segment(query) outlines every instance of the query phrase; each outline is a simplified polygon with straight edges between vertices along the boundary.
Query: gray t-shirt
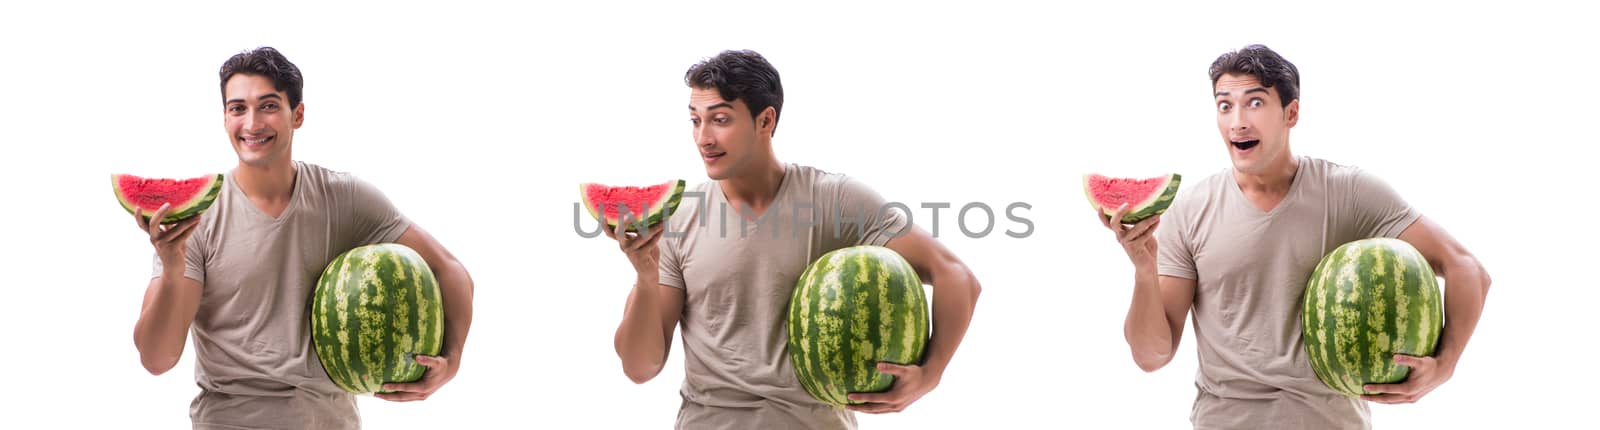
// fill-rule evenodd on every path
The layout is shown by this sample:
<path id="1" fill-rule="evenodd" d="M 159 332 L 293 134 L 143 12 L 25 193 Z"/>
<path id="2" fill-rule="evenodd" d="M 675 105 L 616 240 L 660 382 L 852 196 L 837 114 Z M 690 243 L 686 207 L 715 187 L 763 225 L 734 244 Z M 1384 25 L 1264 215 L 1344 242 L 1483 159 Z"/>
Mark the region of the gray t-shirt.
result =
<path id="1" fill-rule="evenodd" d="M 201 391 L 191 403 L 190 414 L 194 429 L 352 429 L 361 427 L 355 397 L 343 392 L 328 378 L 309 341 L 309 299 L 322 270 L 336 255 L 358 246 L 395 241 L 411 224 L 376 187 L 351 175 L 296 161 L 296 177 L 288 206 L 275 220 L 257 208 L 238 186 L 232 171 L 225 175 L 225 185 L 213 207 L 206 211 L 187 242 L 185 276 L 203 284 L 201 301 L 191 329 L 195 356 L 195 379 Z M 153 276 L 160 276 L 163 266 L 156 257 Z"/>
<path id="2" fill-rule="evenodd" d="M 852 429 L 856 424 L 853 412 L 816 401 L 799 384 L 787 352 L 786 316 L 792 289 L 807 266 L 826 252 L 855 245 L 882 245 L 909 229 L 905 208 L 888 206 L 883 198 L 867 186 L 844 175 L 788 163 L 775 200 L 758 220 L 749 220 L 728 202 L 716 181 L 703 182 L 689 191 L 658 244 L 660 251 L 660 281 L 665 286 L 684 289 L 686 296 L 680 327 L 685 360 L 685 378 L 680 393 L 683 400 L 677 420 L 678 429 Z M 705 198 L 693 198 L 692 193 L 699 193 Z"/>
<path id="3" fill-rule="evenodd" d="M 1288 194 L 1271 212 L 1262 212 L 1245 197 L 1229 168 L 1184 188 L 1158 228 L 1158 274 L 1197 280 L 1192 317 L 1199 359 L 1196 383 L 1198 391 L 1191 418 L 1196 429 L 1369 429 L 1369 410 L 1363 400 L 1341 396 L 1317 380 L 1304 352 L 1300 323 L 1301 298 L 1308 278 L 1322 257 L 1343 243 L 1371 237 L 1397 237 L 1419 214 L 1380 178 L 1354 167 L 1302 156 Z"/>

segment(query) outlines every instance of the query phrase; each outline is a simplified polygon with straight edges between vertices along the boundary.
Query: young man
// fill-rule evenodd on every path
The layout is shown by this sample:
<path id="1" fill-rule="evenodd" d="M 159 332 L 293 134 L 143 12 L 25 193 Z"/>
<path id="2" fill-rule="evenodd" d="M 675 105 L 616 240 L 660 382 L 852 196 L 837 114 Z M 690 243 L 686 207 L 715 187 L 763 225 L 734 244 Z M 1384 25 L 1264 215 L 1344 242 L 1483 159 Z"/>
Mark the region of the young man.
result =
<path id="1" fill-rule="evenodd" d="M 1145 371 L 1155 371 L 1169 362 L 1179 344 L 1188 311 L 1193 308 L 1199 364 L 1191 422 L 1198 429 L 1346 429 L 1370 427 L 1369 409 L 1363 400 L 1384 403 L 1413 403 L 1450 378 L 1479 318 L 1491 278 L 1477 260 L 1442 228 L 1417 212 L 1380 178 L 1357 168 L 1291 153 L 1288 131 L 1298 122 L 1298 73 L 1296 67 L 1264 46 L 1254 45 L 1220 56 L 1210 67 L 1219 131 L 1233 166 L 1187 187 L 1166 214 L 1129 226 L 1115 222 L 1126 209 L 1110 217 L 1096 215 L 1115 233 L 1135 268 L 1133 296 L 1125 324 L 1125 335 L 1136 363 Z M 1395 356 L 1396 363 L 1413 368 L 1405 383 L 1367 386 L 1383 394 L 1356 399 L 1338 395 L 1318 381 L 1304 353 L 1299 322 L 1302 292 L 1312 271 L 1323 256 L 1345 242 L 1378 236 L 1397 237 L 1416 247 L 1445 282 L 1446 327 L 1434 357 Z"/>
<path id="2" fill-rule="evenodd" d="M 305 122 L 301 71 L 275 50 L 264 47 L 229 58 L 220 69 L 224 128 L 240 163 L 226 175 L 222 192 L 211 208 L 200 216 L 167 226 L 133 217 L 155 248 L 154 270 L 133 335 L 145 369 L 158 376 L 177 364 L 192 328 L 196 358 L 196 381 L 201 390 L 189 407 L 194 429 L 296 428 L 353 429 L 361 427 L 356 398 L 333 385 L 316 356 L 309 337 L 308 300 L 324 266 L 343 251 L 372 243 L 398 243 L 417 250 L 437 276 L 445 307 L 444 347 L 439 356 L 417 356 L 416 360 L 428 369 L 418 382 L 385 386 L 398 392 L 376 396 L 391 401 L 424 400 L 456 375 L 471 319 L 473 284 L 464 267 L 424 230 L 404 217 L 376 187 L 354 176 L 291 159 L 293 132 Z M 152 219 L 160 220 L 168 209 L 162 208 Z"/>
<path id="3" fill-rule="evenodd" d="M 885 201 L 869 187 L 847 176 L 777 160 L 771 142 L 782 108 L 782 88 L 777 71 L 759 53 L 728 50 L 688 69 L 689 111 L 697 150 L 710 180 L 689 191 L 704 194 L 703 202 L 686 201 L 666 223 L 641 235 L 618 228 L 607 235 L 618 241 L 637 275 L 614 340 L 626 376 L 640 384 L 655 377 L 665 364 L 675 326 L 682 324 L 686 372 L 677 427 L 697 429 L 854 429 L 854 412 L 885 413 L 901 411 L 937 386 L 967 329 L 980 288 L 976 278 L 955 255 L 895 210 L 882 211 Z M 787 354 L 785 325 L 788 301 L 800 274 L 819 256 L 835 249 L 866 244 L 886 246 L 908 259 L 924 282 L 933 285 L 933 335 L 921 365 L 899 366 L 880 362 L 878 370 L 898 377 L 892 389 L 884 393 L 852 394 L 850 398 L 870 403 L 840 409 L 814 400 L 800 385 Z"/>

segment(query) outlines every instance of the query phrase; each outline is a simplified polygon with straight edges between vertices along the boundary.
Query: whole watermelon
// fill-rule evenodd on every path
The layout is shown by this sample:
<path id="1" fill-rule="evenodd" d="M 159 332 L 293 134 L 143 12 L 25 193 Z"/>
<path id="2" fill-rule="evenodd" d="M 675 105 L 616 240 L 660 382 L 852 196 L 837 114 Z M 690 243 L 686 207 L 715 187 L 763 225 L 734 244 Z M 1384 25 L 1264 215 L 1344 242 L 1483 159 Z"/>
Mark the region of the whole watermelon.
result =
<path id="1" fill-rule="evenodd" d="M 895 377 L 876 371 L 878 361 L 905 365 L 920 364 L 929 335 L 928 305 L 920 279 L 911 265 L 896 252 L 882 246 L 856 246 L 828 252 L 810 265 L 800 278 L 792 294 L 788 312 L 788 352 L 799 380 L 810 395 L 822 402 L 838 406 L 860 403 L 846 399 L 849 393 L 887 391 Z"/>
<path id="2" fill-rule="evenodd" d="M 1406 379 L 1411 368 L 1394 363 L 1393 355 L 1432 356 L 1442 331 L 1443 313 L 1441 295 L 1434 272 L 1421 254 L 1405 241 L 1389 238 L 1371 238 L 1343 244 L 1322 259 L 1311 276 L 1303 297 L 1302 321 L 1303 339 L 1311 366 L 1319 379 L 1335 391 L 1352 397 L 1370 393 L 1362 389 L 1364 384 L 1398 383 Z"/>
<path id="3" fill-rule="evenodd" d="M 325 371 L 335 384 L 347 392 L 359 394 L 382 392 L 381 384 L 393 382 L 412 382 L 420 379 L 426 368 L 415 361 L 414 355 L 437 355 L 442 347 L 444 321 L 441 293 L 433 273 L 418 253 L 403 245 L 389 243 L 363 246 L 342 253 L 326 266 L 313 293 L 310 314 L 314 348 Z"/>

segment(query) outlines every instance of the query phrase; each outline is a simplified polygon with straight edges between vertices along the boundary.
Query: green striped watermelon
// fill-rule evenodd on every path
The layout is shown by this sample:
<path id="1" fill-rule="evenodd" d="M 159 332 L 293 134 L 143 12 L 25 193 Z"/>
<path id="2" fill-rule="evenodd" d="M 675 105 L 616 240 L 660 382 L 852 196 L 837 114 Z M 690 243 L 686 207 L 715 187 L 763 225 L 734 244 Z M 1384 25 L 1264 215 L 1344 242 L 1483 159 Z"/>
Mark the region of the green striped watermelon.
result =
<path id="1" fill-rule="evenodd" d="M 1108 216 L 1114 215 L 1120 206 L 1125 203 L 1130 207 L 1122 219 L 1123 223 L 1132 224 L 1165 212 L 1174 200 L 1181 183 L 1181 175 L 1175 173 L 1149 178 L 1119 178 L 1090 173 L 1084 175 L 1082 180 L 1084 192 L 1093 207 Z"/>
<path id="2" fill-rule="evenodd" d="M 1401 239 L 1373 238 L 1344 243 L 1322 259 L 1314 271 L 1304 292 L 1302 315 L 1303 343 L 1314 371 L 1320 380 L 1335 391 L 1348 396 L 1372 395 L 1361 388 L 1365 383 L 1383 384 L 1403 381 L 1409 373 L 1409 367 L 1393 363 L 1394 354 L 1432 356 L 1442 331 L 1443 312 L 1441 295 L 1435 274 L 1420 252 Z"/>
<path id="3" fill-rule="evenodd" d="M 414 355 L 437 355 L 442 347 L 444 321 L 441 293 L 433 273 L 418 253 L 403 245 L 388 243 L 358 247 L 341 254 L 326 266 L 313 293 L 310 313 L 313 344 L 324 370 L 336 385 L 348 392 L 360 394 L 383 392 L 381 384 L 393 382 L 412 382 L 420 379 L 426 368 L 415 362 Z"/>
<path id="4" fill-rule="evenodd" d="M 596 183 L 580 183 L 580 194 L 584 206 L 595 220 L 605 222 L 608 228 L 614 229 L 618 223 L 625 222 L 622 208 L 627 208 L 631 221 L 625 231 L 636 231 L 640 225 L 649 227 L 667 219 L 673 214 L 680 203 L 687 183 L 680 179 L 649 186 L 612 186 Z"/>
<path id="5" fill-rule="evenodd" d="M 173 223 L 199 215 L 210 207 L 219 195 L 224 182 L 222 174 L 211 174 L 193 178 L 182 179 L 162 178 L 146 178 L 128 174 L 112 174 L 113 190 L 121 206 L 131 214 L 137 212 L 147 223 L 163 204 L 170 204 L 170 208 L 161 223 Z"/>
<path id="6" fill-rule="evenodd" d="M 792 293 L 788 314 L 788 352 L 798 378 L 810 395 L 823 402 L 838 406 L 857 403 L 846 398 L 849 393 L 887 391 L 895 377 L 876 371 L 876 363 L 920 364 L 929 335 L 928 305 L 920 279 L 911 265 L 901 256 L 889 248 L 878 246 L 856 246 L 827 252 L 805 270 Z"/>

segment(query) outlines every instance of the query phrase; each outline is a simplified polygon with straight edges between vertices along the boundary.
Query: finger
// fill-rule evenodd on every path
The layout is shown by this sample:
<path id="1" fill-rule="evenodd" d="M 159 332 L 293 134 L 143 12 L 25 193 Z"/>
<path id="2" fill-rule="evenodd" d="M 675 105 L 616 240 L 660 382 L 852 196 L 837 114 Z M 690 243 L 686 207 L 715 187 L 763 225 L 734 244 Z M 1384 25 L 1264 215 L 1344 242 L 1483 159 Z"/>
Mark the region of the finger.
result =
<path id="1" fill-rule="evenodd" d="M 1413 394 L 1414 390 L 1411 384 L 1409 382 L 1398 384 L 1367 384 L 1363 386 L 1363 389 L 1368 392 L 1387 394 L 1406 395 Z"/>
<path id="2" fill-rule="evenodd" d="M 1126 241 L 1134 241 L 1145 235 L 1148 231 L 1153 231 L 1154 227 L 1159 221 L 1159 216 L 1154 216 L 1136 223 L 1123 234 Z"/>
<path id="3" fill-rule="evenodd" d="M 447 364 L 447 362 L 443 357 L 424 355 L 415 355 L 415 361 L 433 371 L 442 371 Z"/>
<path id="4" fill-rule="evenodd" d="M 884 404 L 898 402 L 898 397 L 892 389 L 890 391 L 870 393 L 848 393 L 846 398 L 852 401 L 874 404 Z"/>
<path id="5" fill-rule="evenodd" d="M 164 218 L 170 204 L 165 202 L 150 218 L 144 225 L 147 232 L 152 238 L 158 238 L 161 231 L 160 224 L 160 220 Z"/>
<path id="6" fill-rule="evenodd" d="M 187 220 L 186 220 L 163 232 L 162 236 L 159 240 L 166 243 L 178 243 L 186 240 L 195 229 L 198 223 L 198 216 Z"/>
<path id="7" fill-rule="evenodd" d="M 1401 354 L 1396 354 L 1394 357 L 1395 362 L 1400 365 L 1409 366 L 1415 368 L 1425 367 L 1430 365 L 1433 359 L 1430 357 L 1418 357 Z"/>
<path id="8" fill-rule="evenodd" d="M 638 250 L 643 249 L 647 249 L 654 246 L 662 236 L 662 232 L 666 229 L 659 224 L 658 223 L 657 228 L 651 228 L 648 235 L 644 236 L 644 239 L 636 242 L 634 249 Z"/>
<path id="9" fill-rule="evenodd" d="M 874 414 L 879 414 L 896 412 L 900 409 L 894 405 L 883 403 L 866 403 L 868 404 L 848 405 L 847 409 L 858 412 Z"/>
<path id="10" fill-rule="evenodd" d="M 1122 221 L 1128 212 L 1129 208 L 1128 203 L 1124 202 L 1117 209 L 1112 216 L 1112 220 L 1119 226 L 1123 225 Z"/>
<path id="11" fill-rule="evenodd" d="M 394 393 L 375 393 L 374 396 L 375 397 L 385 400 L 397 402 L 405 402 L 425 400 L 428 396 L 424 393 L 404 392 L 396 392 Z"/>
<path id="12" fill-rule="evenodd" d="M 433 392 L 431 385 L 432 378 L 425 377 L 415 382 L 407 383 L 387 383 L 382 385 L 382 390 L 400 393 L 420 393 L 424 394 Z"/>
<path id="13" fill-rule="evenodd" d="M 1414 398 L 1406 395 L 1390 394 L 1381 394 L 1379 395 L 1364 395 L 1360 397 L 1364 400 L 1385 404 L 1400 404 L 1411 403 L 1415 401 Z"/>
<path id="14" fill-rule="evenodd" d="M 892 363 L 880 362 L 877 366 L 877 370 L 882 373 L 888 374 L 903 378 L 911 376 L 915 369 L 914 366 L 905 366 Z"/>

